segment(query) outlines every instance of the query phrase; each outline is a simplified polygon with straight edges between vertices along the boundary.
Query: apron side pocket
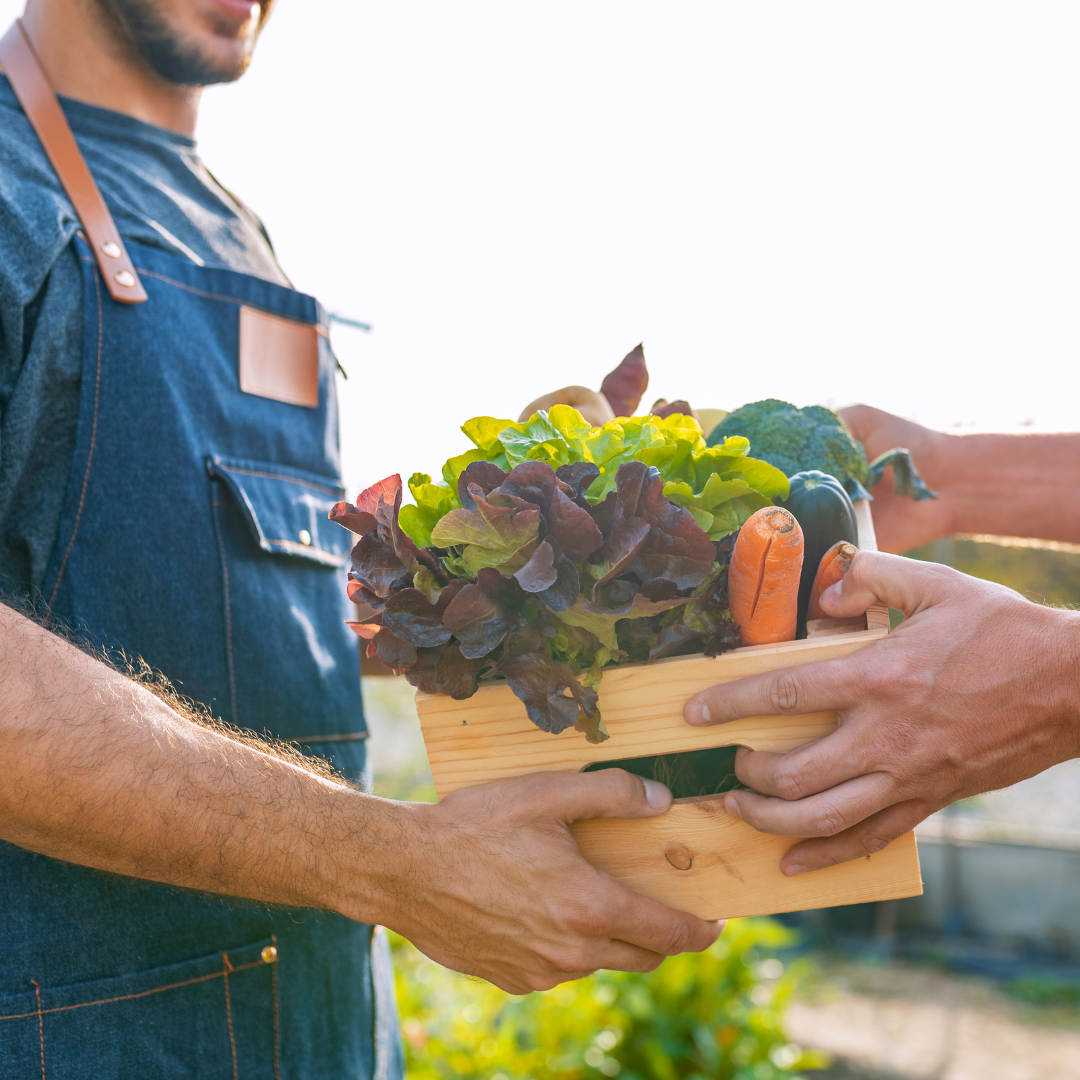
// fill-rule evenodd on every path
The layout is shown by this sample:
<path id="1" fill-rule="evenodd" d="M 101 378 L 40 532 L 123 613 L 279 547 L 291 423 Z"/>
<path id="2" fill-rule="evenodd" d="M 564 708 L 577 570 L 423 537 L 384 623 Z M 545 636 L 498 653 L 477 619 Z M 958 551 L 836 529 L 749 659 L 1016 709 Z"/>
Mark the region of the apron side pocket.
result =
<path id="1" fill-rule="evenodd" d="M 141 1075 L 150 1066 L 158 1075 L 219 1076 L 274 1076 L 276 1062 L 277 994 L 274 966 L 277 962 L 276 941 L 270 938 L 193 960 L 90 982 L 57 986 L 30 985 L 26 992 L 0 998 L 0 1059 L 4 1064 L 4 1075 L 75 1076 L 72 1065 L 77 1063 L 77 1075 L 109 1080 Z"/>

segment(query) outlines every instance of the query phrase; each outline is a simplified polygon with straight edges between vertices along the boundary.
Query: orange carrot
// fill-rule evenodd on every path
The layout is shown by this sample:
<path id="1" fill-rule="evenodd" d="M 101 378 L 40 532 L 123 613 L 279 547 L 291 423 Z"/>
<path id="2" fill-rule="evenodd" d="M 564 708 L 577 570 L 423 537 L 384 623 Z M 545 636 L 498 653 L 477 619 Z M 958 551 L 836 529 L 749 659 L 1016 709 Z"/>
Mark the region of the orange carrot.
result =
<path id="1" fill-rule="evenodd" d="M 748 519 L 738 534 L 729 569 L 729 600 L 732 617 L 739 627 L 743 645 L 765 644 L 793 640 L 796 634 L 799 584 L 803 559 L 804 535 L 794 516 L 784 508 L 772 506 L 759 510 Z"/>
<path id="2" fill-rule="evenodd" d="M 812 586 L 807 617 L 809 620 L 829 617 L 820 606 L 820 598 L 825 589 L 842 580 L 848 571 L 858 549 L 852 544 L 845 541 L 838 541 L 823 555 Z"/>

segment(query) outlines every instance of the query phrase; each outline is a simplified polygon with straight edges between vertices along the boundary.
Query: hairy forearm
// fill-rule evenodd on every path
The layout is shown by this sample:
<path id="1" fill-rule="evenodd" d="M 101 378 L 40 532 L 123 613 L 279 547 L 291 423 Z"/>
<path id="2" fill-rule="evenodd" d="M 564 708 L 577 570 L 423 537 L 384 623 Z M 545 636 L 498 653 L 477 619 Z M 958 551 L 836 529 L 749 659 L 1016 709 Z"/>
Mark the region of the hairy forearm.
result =
<path id="1" fill-rule="evenodd" d="M 0 606 L 0 758 L 5 776 L 0 788 L 0 837 L 25 848 L 60 859 L 136 877 L 273 903 L 330 908 L 364 920 L 388 921 L 393 899 L 410 876 L 409 853 L 424 831 L 414 807 L 375 798 L 331 778 L 316 775 L 286 758 L 245 744 L 181 715 L 163 700 L 6 607 Z"/>
<path id="2" fill-rule="evenodd" d="M 891 471 L 873 488 L 875 525 L 881 550 L 903 553 L 935 539 L 960 533 L 989 533 L 1080 543 L 1080 492 L 1074 480 L 1080 461 L 1080 433 L 1046 434 L 955 434 L 935 431 L 870 406 L 858 405 L 840 410 L 840 415 L 872 459 L 892 447 L 908 447 L 919 472 L 939 497 L 916 502 L 894 493 Z"/>
<path id="3" fill-rule="evenodd" d="M 952 532 L 1026 536 L 1059 541 L 1080 542 L 1080 491 L 1075 483 L 1080 462 L 1080 433 L 1026 434 L 939 434 L 929 463 L 927 482 L 936 489 L 949 518 Z"/>

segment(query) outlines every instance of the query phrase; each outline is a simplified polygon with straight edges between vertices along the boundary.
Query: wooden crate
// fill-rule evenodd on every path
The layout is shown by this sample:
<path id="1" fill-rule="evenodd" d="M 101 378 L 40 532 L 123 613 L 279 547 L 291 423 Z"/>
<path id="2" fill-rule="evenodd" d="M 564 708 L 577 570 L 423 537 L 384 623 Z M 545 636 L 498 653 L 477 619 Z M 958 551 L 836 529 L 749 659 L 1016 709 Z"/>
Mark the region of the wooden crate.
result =
<path id="1" fill-rule="evenodd" d="M 465 701 L 417 692 L 416 703 L 438 797 L 462 787 L 539 771 L 580 770 L 592 763 L 735 745 L 775 751 L 786 751 L 836 730 L 835 713 L 822 712 L 797 716 L 758 716 L 715 727 L 691 727 L 683 721 L 682 707 L 689 698 L 712 685 L 783 667 L 845 656 L 889 633 L 888 610 L 878 607 L 856 620 L 821 620 L 811 623 L 807 640 L 738 649 L 713 659 L 698 655 L 616 666 L 606 670 L 599 688 L 599 704 L 611 739 L 594 746 L 573 729 L 554 737 L 533 726 L 522 704 L 504 683 L 485 687 Z M 758 832 L 723 809 L 722 795 L 677 800 L 663 816 L 642 820 L 594 819 L 571 826 L 583 854 L 593 864 L 645 895 L 709 919 L 767 914 L 920 895 L 922 886 L 914 833 L 908 833 L 879 852 L 859 860 L 789 878 L 780 873 L 779 860 L 795 841 Z M 861 548 L 877 549 L 868 502 L 855 502 Z"/>

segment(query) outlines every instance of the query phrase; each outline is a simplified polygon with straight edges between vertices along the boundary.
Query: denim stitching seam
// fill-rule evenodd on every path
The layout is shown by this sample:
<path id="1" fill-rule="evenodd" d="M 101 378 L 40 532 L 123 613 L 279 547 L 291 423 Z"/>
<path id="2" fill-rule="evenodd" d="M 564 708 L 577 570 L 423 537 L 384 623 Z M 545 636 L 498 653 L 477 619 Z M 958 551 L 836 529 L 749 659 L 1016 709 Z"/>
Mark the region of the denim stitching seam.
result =
<path id="1" fill-rule="evenodd" d="M 30 980 L 34 986 L 37 1006 L 37 1013 L 39 1032 L 41 1071 L 42 1080 L 46 1079 L 44 1048 L 43 1017 L 41 1003 L 40 984 L 35 980 Z"/>
<path id="2" fill-rule="evenodd" d="M 274 1080 L 280 1080 L 280 1047 L 279 1014 L 278 979 L 277 970 L 281 955 L 277 955 L 272 967 L 273 1012 L 274 1020 L 273 1055 L 274 1067 Z M 277 947 L 276 935 L 272 935 L 271 940 L 275 950 Z"/>
<path id="3" fill-rule="evenodd" d="M 199 289 L 161 274 L 137 267 L 137 273 L 154 278 L 204 298 L 218 300 L 252 308 L 259 311 L 263 310 L 240 298 L 225 294 L 218 294 Z M 313 327 L 320 336 L 329 337 L 328 332 L 321 324 L 309 322 L 305 320 L 296 319 L 273 312 L 265 313 L 305 327 Z"/>
<path id="4" fill-rule="evenodd" d="M 100 283 L 97 274 L 94 278 L 97 303 L 98 332 L 94 406 L 90 445 L 74 526 L 62 561 L 48 606 L 50 610 L 55 602 L 58 592 L 78 531 L 87 491 L 90 471 L 96 443 L 100 394 L 103 344 L 103 318 Z"/>
<path id="5" fill-rule="evenodd" d="M 45 1009 L 41 1009 L 23 1013 L 0 1016 L 0 1021 L 15 1020 L 73 1010 L 78 1008 L 101 1005 L 140 998 L 154 994 L 223 977 L 224 971 L 216 971 L 205 975 L 138 992 L 105 999 L 101 999 Z M 264 966 L 262 959 L 231 968 L 229 972 L 233 974 L 252 968 Z"/>
<path id="6" fill-rule="evenodd" d="M 238 1080 L 237 1057 L 232 1015 L 229 981 L 229 973 L 232 969 L 227 954 L 223 952 L 223 980 L 225 996 L 227 1023 L 233 1070 L 233 1080 Z"/>
<path id="7" fill-rule="evenodd" d="M 212 510 L 219 547 L 223 578 L 223 586 L 225 606 L 227 659 L 229 673 L 232 716 L 233 724 L 239 726 L 238 703 L 236 688 L 235 671 L 232 637 L 231 612 L 231 598 L 227 558 L 224 543 L 219 511 L 223 504 L 215 499 L 212 503 Z"/>
<path id="8" fill-rule="evenodd" d="M 340 487 L 331 487 L 289 475 L 269 472 L 222 464 L 219 458 L 215 458 L 214 463 L 220 465 L 224 471 L 264 478 L 288 481 L 299 486 L 312 488 L 326 493 L 330 495 L 343 495 L 346 489 Z"/>

